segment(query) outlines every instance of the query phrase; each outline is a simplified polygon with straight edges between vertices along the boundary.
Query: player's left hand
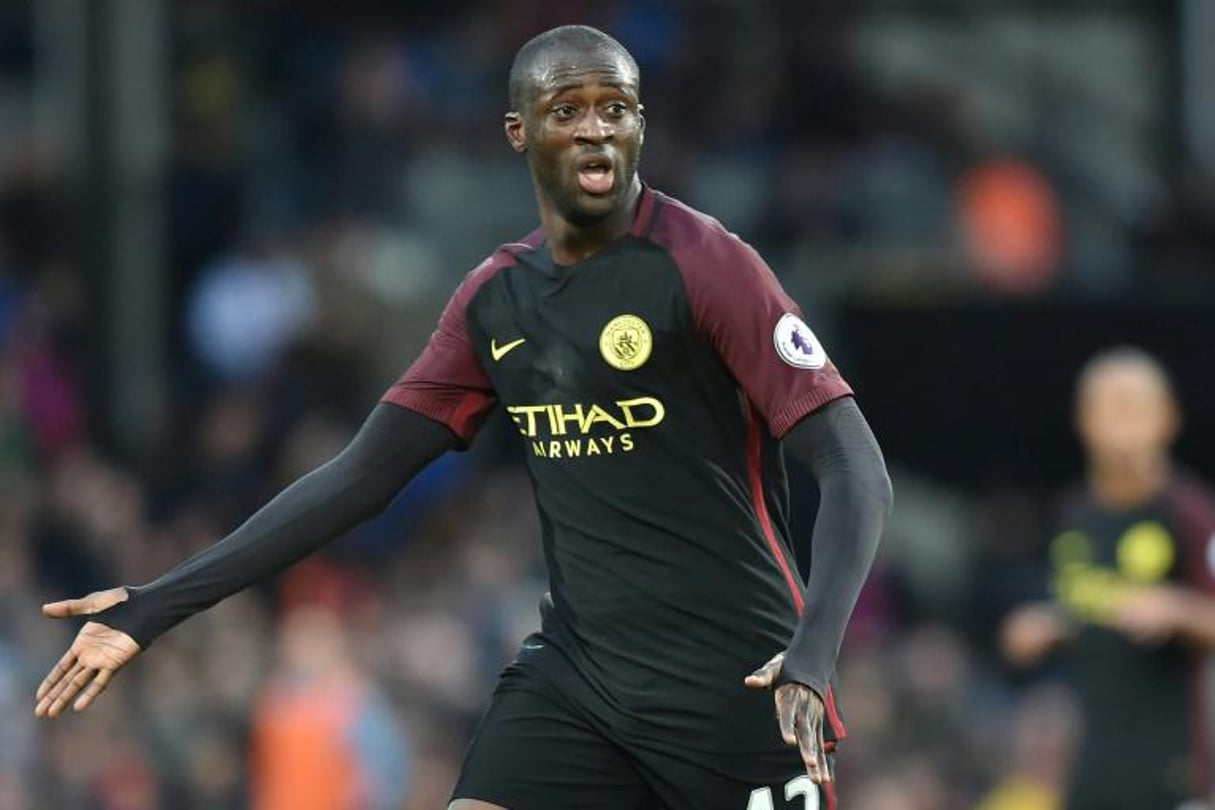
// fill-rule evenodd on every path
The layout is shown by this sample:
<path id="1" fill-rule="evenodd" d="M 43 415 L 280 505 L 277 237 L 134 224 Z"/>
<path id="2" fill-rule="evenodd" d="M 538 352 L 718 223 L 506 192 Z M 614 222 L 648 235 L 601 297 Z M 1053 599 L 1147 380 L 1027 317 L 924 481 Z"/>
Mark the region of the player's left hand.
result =
<path id="1" fill-rule="evenodd" d="M 1167 586 L 1155 586 L 1137 590 L 1129 595 L 1119 604 L 1114 616 L 1114 626 L 1137 643 L 1148 645 L 1161 643 L 1177 633 L 1184 621 L 1187 604 L 1185 592 L 1178 588 Z"/>
<path id="2" fill-rule="evenodd" d="M 825 705 L 821 696 L 814 689 L 799 683 L 790 682 L 776 687 L 774 694 L 777 716 L 782 736 L 787 744 L 798 746 L 809 777 L 816 785 L 832 781 L 829 764 L 826 758 L 823 731 Z M 744 682 L 749 687 L 761 689 L 772 689 L 780 674 L 784 658 L 783 652 L 773 657 L 770 661 L 747 677 Z"/>

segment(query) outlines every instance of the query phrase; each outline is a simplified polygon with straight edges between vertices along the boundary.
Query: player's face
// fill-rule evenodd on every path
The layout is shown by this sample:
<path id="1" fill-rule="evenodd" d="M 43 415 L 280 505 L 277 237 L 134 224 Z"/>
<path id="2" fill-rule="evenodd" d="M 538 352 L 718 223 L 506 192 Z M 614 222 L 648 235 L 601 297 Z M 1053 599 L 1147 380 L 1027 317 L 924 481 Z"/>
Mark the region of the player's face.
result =
<path id="1" fill-rule="evenodd" d="M 1087 381 L 1080 394 L 1078 422 L 1081 437 L 1092 460 L 1098 464 L 1136 464 L 1156 458 L 1166 452 L 1177 431 L 1176 409 L 1168 392 L 1157 377 L 1147 369 L 1128 364 L 1106 368 Z"/>
<path id="2" fill-rule="evenodd" d="M 507 134 L 514 148 L 527 154 L 538 191 L 560 216 L 575 225 L 591 225 L 614 213 L 633 199 L 644 126 L 638 95 L 638 78 L 629 65 L 616 54 L 598 54 L 578 56 L 556 54 L 533 73 L 535 85 L 530 106 L 517 118 L 514 127 L 508 115 Z"/>

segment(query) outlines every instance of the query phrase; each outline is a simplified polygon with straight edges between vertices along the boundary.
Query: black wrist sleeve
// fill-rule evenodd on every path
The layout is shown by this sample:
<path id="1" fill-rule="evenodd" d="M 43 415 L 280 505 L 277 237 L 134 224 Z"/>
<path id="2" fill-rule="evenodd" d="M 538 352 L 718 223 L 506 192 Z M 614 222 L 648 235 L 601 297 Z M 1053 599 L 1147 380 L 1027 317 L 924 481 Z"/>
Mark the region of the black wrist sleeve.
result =
<path id="1" fill-rule="evenodd" d="M 129 635 L 143 648 L 177 623 L 262 579 L 279 572 L 361 522 L 381 512 L 418 471 L 442 453 L 459 445 L 457 437 L 444 425 L 399 406 L 383 403 L 377 405 L 351 443 L 336 457 L 292 484 L 224 539 L 182 563 L 146 586 L 128 588 L 129 599 L 92 618 Z"/>
<path id="2" fill-rule="evenodd" d="M 848 397 L 833 401 L 802 420 L 785 437 L 785 446 L 810 467 L 820 487 L 820 503 L 811 543 L 810 573 L 802 618 L 787 651 L 779 681 L 804 683 L 825 697 L 846 626 L 871 565 L 892 503 L 891 485 L 878 444 L 854 399 Z"/>

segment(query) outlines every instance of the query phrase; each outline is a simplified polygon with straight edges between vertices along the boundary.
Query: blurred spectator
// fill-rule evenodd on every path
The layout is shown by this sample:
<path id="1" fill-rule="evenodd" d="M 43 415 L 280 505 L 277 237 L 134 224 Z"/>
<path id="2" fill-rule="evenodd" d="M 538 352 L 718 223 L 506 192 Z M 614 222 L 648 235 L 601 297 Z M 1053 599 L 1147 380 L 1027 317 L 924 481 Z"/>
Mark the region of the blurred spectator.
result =
<path id="1" fill-rule="evenodd" d="M 256 707 L 253 734 L 253 807 L 263 810 L 389 810 L 400 806 L 408 792 L 411 764 L 405 737 L 387 701 L 357 667 L 347 652 L 340 619 L 328 609 L 315 606 L 296 608 L 285 617 L 279 633 L 279 661 Z"/>
<path id="2" fill-rule="evenodd" d="M 299 336 L 311 317 L 315 306 L 310 282 L 300 265 L 280 252 L 263 248 L 245 250 L 221 258 L 203 270 L 190 297 L 187 315 L 192 348 L 208 370 L 226 383 L 246 383 L 267 371 L 293 339 Z"/>
<path id="3" fill-rule="evenodd" d="M 1016 294 L 1040 292 L 1050 284 L 1060 265 L 1063 245 L 1063 231 L 1058 201 L 1053 189 L 1041 171 L 1028 161 L 1010 158 L 998 158 L 985 161 L 968 168 L 959 181 L 958 202 L 962 227 L 981 279 L 994 290 Z"/>
<path id="4" fill-rule="evenodd" d="M 995 786 L 978 806 L 977 810 L 1061 810 L 1068 768 L 1073 758 L 1078 722 L 1075 705 L 1069 694 L 1055 687 L 1047 686 L 1037 688 L 1025 695 L 1005 736 L 1007 744 L 1002 759 L 1005 763 L 1004 772 Z"/>

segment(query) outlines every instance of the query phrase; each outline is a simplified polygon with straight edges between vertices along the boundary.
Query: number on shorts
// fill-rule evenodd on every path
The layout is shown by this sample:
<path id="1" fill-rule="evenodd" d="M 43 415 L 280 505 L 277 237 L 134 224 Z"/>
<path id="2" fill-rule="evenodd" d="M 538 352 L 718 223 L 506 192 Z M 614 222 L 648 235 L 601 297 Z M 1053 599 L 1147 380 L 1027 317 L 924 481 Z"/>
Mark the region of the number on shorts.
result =
<path id="1" fill-rule="evenodd" d="M 808 776 L 802 775 L 791 780 L 786 784 L 784 790 L 786 802 L 792 802 L 796 796 L 804 797 L 803 810 L 819 810 L 819 792 Z M 752 791 L 750 797 L 747 810 L 775 810 L 771 790 L 766 786 Z"/>

